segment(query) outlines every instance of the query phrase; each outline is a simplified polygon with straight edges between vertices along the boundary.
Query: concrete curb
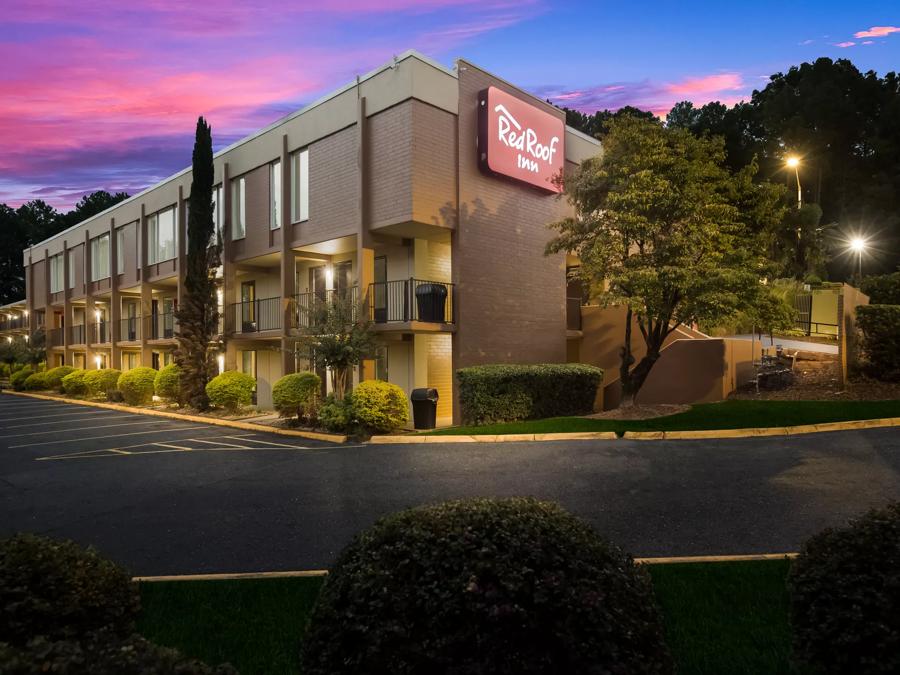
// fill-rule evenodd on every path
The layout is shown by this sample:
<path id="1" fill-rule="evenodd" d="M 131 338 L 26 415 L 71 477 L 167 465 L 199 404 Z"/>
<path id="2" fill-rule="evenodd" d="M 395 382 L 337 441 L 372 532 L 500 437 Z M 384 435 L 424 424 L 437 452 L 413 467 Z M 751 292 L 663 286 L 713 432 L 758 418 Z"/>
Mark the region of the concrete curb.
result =
<path id="1" fill-rule="evenodd" d="M 278 571 L 247 573 L 226 573 L 150 576 L 136 576 L 131 579 L 137 582 L 200 581 L 243 580 L 286 578 L 320 577 L 328 575 L 328 570 L 299 570 L 295 571 Z M 652 565 L 659 564 L 736 562 L 793 559 L 797 557 L 798 553 L 770 553 L 768 554 L 721 555 L 645 558 L 634 558 L 635 563 Z"/>
<path id="2" fill-rule="evenodd" d="M 50 395 L 3 390 L 2 394 L 36 399 L 62 402 L 72 404 L 106 409 L 197 423 L 221 426 L 257 432 L 265 432 L 285 436 L 304 438 L 335 443 L 343 443 L 347 442 L 347 436 L 334 434 L 277 428 L 252 423 L 193 415 L 152 409 L 148 409 L 117 404 L 82 400 Z"/>
<path id="3" fill-rule="evenodd" d="M 688 440 L 721 439 L 796 435 L 875 428 L 900 427 L 900 417 L 847 421 L 795 426 L 708 430 L 664 431 L 626 431 L 622 437 L 626 440 Z M 615 440 L 619 438 L 615 432 L 574 432 L 566 433 L 486 435 L 400 435 L 373 436 L 368 442 L 374 444 L 464 443 L 553 441 L 568 440 Z"/>

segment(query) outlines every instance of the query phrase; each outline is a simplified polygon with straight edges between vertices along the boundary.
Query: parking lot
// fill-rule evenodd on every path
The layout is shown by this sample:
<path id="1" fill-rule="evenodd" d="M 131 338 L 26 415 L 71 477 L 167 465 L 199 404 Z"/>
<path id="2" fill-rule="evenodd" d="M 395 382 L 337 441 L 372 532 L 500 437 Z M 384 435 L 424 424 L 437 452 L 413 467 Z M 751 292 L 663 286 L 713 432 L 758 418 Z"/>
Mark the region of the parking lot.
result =
<path id="1" fill-rule="evenodd" d="M 344 445 L 0 394 L 0 537 L 25 530 L 90 544 L 139 575 L 326 569 L 350 539 L 380 516 L 419 504 L 463 497 L 527 495 L 557 501 L 636 556 L 768 553 L 797 550 L 805 537 L 900 495 L 900 433 L 890 428 L 795 436 L 693 441 L 639 441 L 619 440 L 446 444 Z"/>

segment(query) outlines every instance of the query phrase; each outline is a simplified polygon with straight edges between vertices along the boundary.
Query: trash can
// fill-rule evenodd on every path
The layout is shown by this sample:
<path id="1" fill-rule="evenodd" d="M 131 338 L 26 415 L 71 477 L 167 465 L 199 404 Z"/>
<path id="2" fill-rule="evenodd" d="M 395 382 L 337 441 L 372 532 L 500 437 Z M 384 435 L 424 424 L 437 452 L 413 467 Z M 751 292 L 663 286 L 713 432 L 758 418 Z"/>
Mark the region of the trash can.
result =
<path id="1" fill-rule="evenodd" d="M 418 314 L 418 320 L 425 322 L 444 322 L 445 309 L 448 292 L 445 284 L 433 283 L 422 283 L 416 287 L 415 292 Z"/>
<path id="2" fill-rule="evenodd" d="M 432 388 L 419 388 L 412 391 L 410 397 L 413 407 L 414 429 L 432 429 L 436 427 L 436 413 L 438 398 L 438 393 L 436 389 Z"/>

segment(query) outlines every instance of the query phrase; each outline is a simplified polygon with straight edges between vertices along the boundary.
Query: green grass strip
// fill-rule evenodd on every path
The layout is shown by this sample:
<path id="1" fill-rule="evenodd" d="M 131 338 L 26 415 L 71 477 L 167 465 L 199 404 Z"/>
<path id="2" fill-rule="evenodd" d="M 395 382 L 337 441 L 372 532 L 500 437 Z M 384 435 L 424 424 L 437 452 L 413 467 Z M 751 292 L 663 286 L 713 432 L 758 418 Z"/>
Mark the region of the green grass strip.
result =
<path id="1" fill-rule="evenodd" d="M 763 673 L 791 673 L 787 597 L 785 582 L 789 564 L 786 560 L 767 561 L 668 564 L 649 567 L 666 625 L 667 640 L 681 675 Z M 188 655 L 213 663 L 230 662 L 244 675 L 299 674 L 298 654 L 304 626 L 323 582 L 323 578 L 284 578 L 259 580 L 146 582 L 141 584 L 143 611 L 138 625 L 141 632 L 153 641 L 178 648 Z"/>
<path id="2" fill-rule="evenodd" d="M 668 431 L 753 428 L 791 426 L 855 420 L 900 417 L 900 400 L 864 401 L 764 401 L 730 400 L 716 403 L 696 404 L 686 411 L 672 415 L 644 420 L 621 420 L 591 419 L 580 417 L 563 417 L 476 426 L 453 427 L 424 433 L 435 435 L 517 434 L 613 431 L 621 435 L 626 431 Z"/>

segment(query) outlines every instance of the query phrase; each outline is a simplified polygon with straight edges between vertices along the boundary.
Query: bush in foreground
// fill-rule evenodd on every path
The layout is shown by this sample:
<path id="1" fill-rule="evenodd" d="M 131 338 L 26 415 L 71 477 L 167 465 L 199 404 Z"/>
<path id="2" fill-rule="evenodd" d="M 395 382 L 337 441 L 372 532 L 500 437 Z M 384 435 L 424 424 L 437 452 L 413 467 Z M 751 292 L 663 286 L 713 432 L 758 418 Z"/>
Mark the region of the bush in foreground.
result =
<path id="1" fill-rule="evenodd" d="M 811 538 L 803 547 L 790 572 L 791 616 L 796 658 L 823 673 L 877 675 L 900 672 L 900 502 L 895 502 L 882 509 L 872 510 L 843 528 L 829 528 Z"/>
<path id="2" fill-rule="evenodd" d="M 330 432 L 344 433 L 351 432 L 356 422 L 355 413 L 351 399 L 349 395 L 343 399 L 337 399 L 333 394 L 329 394 L 321 406 L 318 411 L 318 424 Z"/>
<path id="3" fill-rule="evenodd" d="M 379 380 L 368 380 L 360 383 L 351 393 L 350 397 L 355 417 L 368 433 L 387 433 L 405 426 L 409 421 L 409 407 L 405 392 L 398 386 L 391 383 Z"/>
<path id="4" fill-rule="evenodd" d="M 296 417 L 300 420 L 306 419 L 310 421 L 315 419 L 321 385 L 321 379 L 314 372 L 301 372 L 286 375 L 279 379 L 274 385 L 272 390 L 273 402 L 275 408 L 282 417 Z"/>
<path id="5" fill-rule="evenodd" d="M 175 364 L 169 364 L 161 369 L 155 376 L 154 385 L 155 394 L 164 400 L 174 403 L 181 403 L 180 381 L 181 371 L 179 367 Z"/>
<path id="6" fill-rule="evenodd" d="M 307 675 L 351 673 L 563 674 L 580 673 L 672 673 L 672 662 L 663 641 L 663 629 L 648 574 L 617 548 L 596 535 L 588 525 L 554 504 L 521 498 L 498 500 L 465 500 L 417 508 L 384 518 L 359 535 L 341 554 L 325 582 L 302 648 L 302 671 Z"/>
<path id="7" fill-rule="evenodd" d="M 248 374 L 237 371 L 225 371 L 213 378 L 206 386 L 206 392 L 211 404 L 216 407 L 224 408 L 227 412 L 236 412 L 241 406 L 252 404 L 252 395 L 256 385 L 255 379 Z"/>
<path id="8" fill-rule="evenodd" d="M 22 533 L 0 543 L 0 642 L 22 647 L 36 635 L 46 636 L 48 640 L 66 639 L 105 628 L 123 636 L 133 631 L 135 618 L 140 608 L 137 586 L 123 569 L 100 556 L 93 549 L 84 549 L 70 541 L 58 541 Z"/>
<path id="9" fill-rule="evenodd" d="M 60 366 L 50 369 L 46 374 L 49 388 L 62 392 L 62 378 L 74 371 L 75 369 L 71 366 L 63 365 L 65 366 Z"/>
<path id="10" fill-rule="evenodd" d="M 62 378 L 61 383 L 61 389 L 66 395 L 73 396 L 79 396 L 87 394 L 87 387 L 85 381 L 86 370 L 81 369 L 75 369 L 67 375 Z"/>
<path id="11" fill-rule="evenodd" d="M 155 380 L 157 371 L 149 367 L 138 367 L 122 373 L 118 380 L 116 388 L 121 392 L 124 400 L 129 405 L 144 405 L 152 401 Z"/>
<path id="12" fill-rule="evenodd" d="M 900 305 L 865 305 L 857 307 L 857 324 L 861 332 L 860 346 L 864 362 L 864 370 L 873 377 L 887 381 L 900 381 Z"/>
<path id="13" fill-rule="evenodd" d="M 603 369 L 583 364 L 545 364 L 531 365 L 495 364 L 458 369 L 457 374 L 462 419 L 465 424 L 478 425 L 529 419 L 588 414 L 592 412 L 598 388 L 603 378 Z"/>
<path id="14" fill-rule="evenodd" d="M 118 381 L 121 376 L 121 371 L 110 368 L 106 368 L 86 371 L 84 375 L 84 381 L 88 394 L 94 397 L 110 398 L 110 392 L 116 390 L 118 385 Z"/>
<path id="15" fill-rule="evenodd" d="M 860 288 L 869 298 L 870 304 L 900 305 L 900 271 L 889 274 L 865 276 L 860 283 Z"/>
<path id="16" fill-rule="evenodd" d="M 29 391 L 44 391 L 50 389 L 46 372 L 35 372 L 28 376 L 23 383 L 24 390 Z"/>
<path id="17" fill-rule="evenodd" d="M 10 377 L 10 383 L 14 390 L 19 391 L 23 391 L 25 388 L 25 382 L 34 372 L 32 368 L 27 366 L 13 373 Z"/>

